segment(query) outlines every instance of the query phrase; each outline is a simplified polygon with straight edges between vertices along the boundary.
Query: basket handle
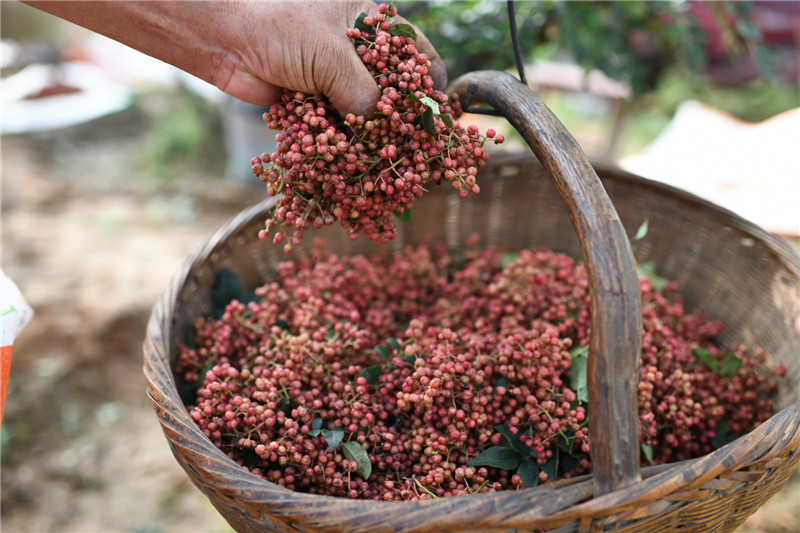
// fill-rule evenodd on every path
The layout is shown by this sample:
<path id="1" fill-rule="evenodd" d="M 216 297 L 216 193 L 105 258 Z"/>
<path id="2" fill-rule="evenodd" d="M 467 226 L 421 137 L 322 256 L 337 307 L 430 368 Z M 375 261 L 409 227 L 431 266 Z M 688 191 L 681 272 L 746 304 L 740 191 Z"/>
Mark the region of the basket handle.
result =
<path id="1" fill-rule="evenodd" d="M 530 88 L 509 74 L 495 71 L 478 71 L 464 75 L 453 82 L 447 91 L 458 95 L 465 105 L 478 102 L 489 104 L 502 115 L 518 130 L 551 177 L 565 205 L 578 237 L 587 268 L 592 309 L 588 369 L 589 428 L 595 497 L 640 481 L 640 449 L 637 392 L 642 327 L 640 289 L 630 243 L 616 211 L 591 164 L 575 139 Z"/>

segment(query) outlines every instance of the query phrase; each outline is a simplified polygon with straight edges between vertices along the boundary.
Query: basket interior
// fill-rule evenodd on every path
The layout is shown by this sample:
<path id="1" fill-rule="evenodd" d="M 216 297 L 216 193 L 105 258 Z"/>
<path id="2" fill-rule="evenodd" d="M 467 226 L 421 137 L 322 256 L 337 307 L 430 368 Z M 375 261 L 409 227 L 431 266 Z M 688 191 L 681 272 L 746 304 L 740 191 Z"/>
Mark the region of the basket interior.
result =
<path id="1" fill-rule="evenodd" d="M 635 247 L 637 261 L 654 261 L 660 276 L 678 282 L 688 311 L 699 310 L 714 320 L 720 320 L 726 325 L 718 340 L 724 346 L 740 343 L 761 345 L 775 361 L 783 363 L 788 371 L 776 401 L 779 410 L 800 400 L 800 390 L 790 384 L 800 383 L 800 260 L 785 243 L 728 211 L 676 189 L 613 169 L 600 166 L 596 169 L 630 236 L 646 218 L 649 222 L 648 236 Z M 531 155 L 499 157 L 482 170 L 480 181 L 482 192 L 462 201 L 448 185 L 436 186 L 414 205 L 411 220 L 398 224 L 398 239 L 387 245 L 396 251 L 427 236 L 457 249 L 471 234 L 480 233 L 484 244 L 502 245 L 514 249 L 543 246 L 582 259 L 579 244 L 561 200 L 545 171 Z M 244 212 L 226 225 L 188 261 L 182 286 L 176 291 L 166 352 L 174 356 L 178 345 L 185 340 L 195 320 L 211 312 L 211 288 L 220 269 L 229 268 L 236 272 L 246 289 L 252 289 L 274 276 L 276 264 L 287 259 L 281 247 L 259 241 L 257 235 L 273 202 L 265 201 Z M 324 239 L 329 250 L 341 255 L 370 253 L 379 247 L 362 237 L 353 242 L 338 225 L 307 232 L 296 253 L 305 253 L 316 237 Z"/>

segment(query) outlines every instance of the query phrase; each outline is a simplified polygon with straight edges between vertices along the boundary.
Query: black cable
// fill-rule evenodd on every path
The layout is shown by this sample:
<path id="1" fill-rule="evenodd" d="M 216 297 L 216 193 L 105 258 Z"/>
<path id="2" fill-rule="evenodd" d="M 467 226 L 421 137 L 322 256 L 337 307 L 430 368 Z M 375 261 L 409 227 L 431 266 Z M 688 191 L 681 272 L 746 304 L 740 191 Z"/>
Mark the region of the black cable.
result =
<path id="1" fill-rule="evenodd" d="M 515 62 L 519 75 L 520 81 L 527 86 L 527 83 L 521 49 L 519 39 L 518 29 L 516 21 L 514 0 L 508 0 L 507 3 L 509 23 Z"/>
<path id="2" fill-rule="evenodd" d="M 516 65 L 519 75 L 520 81 L 527 86 L 527 81 L 525 73 L 516 20 L 514 0 L 507 0 L 508 15 L 510 32 L 512 41 L 512 46 Z M 463 103 L 465 112 L 479 114 L 495 116 L 504 116 L 499 112 L 491 108 L 471 107 L 471 98 L 476 88 L 469 86 Z"/>

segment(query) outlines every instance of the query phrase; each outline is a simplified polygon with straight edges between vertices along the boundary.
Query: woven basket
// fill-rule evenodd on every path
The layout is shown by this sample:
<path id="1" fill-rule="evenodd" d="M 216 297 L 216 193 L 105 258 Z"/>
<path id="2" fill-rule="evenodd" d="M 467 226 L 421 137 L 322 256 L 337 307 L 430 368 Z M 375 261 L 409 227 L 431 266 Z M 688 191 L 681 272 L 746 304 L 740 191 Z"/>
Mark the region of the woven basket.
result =
<path id="1" fill-rule="evenodd" d="M 190 258 L 153 309 L 144 346 L 148 393 L 176 460 L 236 531 L 247 531 L 469 531 L 498 532 L 525 531 L 723 532 L 732 531 L 786 483 L 800 456 L 800 259 L 782 242 L 756 226 L 719 207 L 678 190 L 611 168 L 589 166 L 579 148 L 536 98 L 496 73 L 477 73 L 456 82 L 455 90 L 466 97 L 482 98 L 501 110 L 525 136 L 539 160 L 529 155 L 498 157 L 480 172 L 481 194 L 462 201 L 449 187 L 435 187 L 415 204 L 412 219 L 399 225 L 397 240 L 388 245 L 398 250 L 429 235 L 456 248 L 477 232 L 484 243 L 518 249 L 544 246 L 586 260 L 592 286 L 593 321 L 590 348 L 590 433 L 594 474 L 528 489 L 403 503 L 351 500 L 292 492 L 250 474 L 213 445 L 196 426 L 180 400 L 170 361 L 198 318 L 211 313 L 211 288 L 220 269 L 232 268 L 249 290 L 274 277 L 276 264 L 287 258 L 280 249 L 257 240 L 257 234 L 274 202 L 267 200 L 237 215 Z M 789 369 L 778 390 L 777 405 L 781 411 L 747 435 L 706 456 L 684 462 L 640 469 L 635 393 L 641 327 L 636 276 L 627 236 L 648 218 L 651 231 L 636 249 L 638 261 L 655 261 L 660 275 L 679 283 L 687 310 L 699 310 L 727 326 L 718 339 L 724 347 L 738 342 L 758 344 Z M 307 234 L 305 243 L 322 236 L 331 251 L 341 255 L 371 253 L 377 247 L 363 238 L 352 242 L 341 228 L 329 227 Z"/>

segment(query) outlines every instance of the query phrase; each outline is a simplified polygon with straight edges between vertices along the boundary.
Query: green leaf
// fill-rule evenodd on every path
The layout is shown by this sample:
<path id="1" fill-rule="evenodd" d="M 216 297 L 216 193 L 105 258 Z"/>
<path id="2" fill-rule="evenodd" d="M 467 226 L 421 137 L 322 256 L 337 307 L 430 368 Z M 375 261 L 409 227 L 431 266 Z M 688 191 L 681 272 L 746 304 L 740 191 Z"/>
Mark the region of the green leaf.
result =
<path id="1" fill-rule="evenodd" d="M 386 339 L 386 344 L 395 350 L 399 351 L 401 349 L 401 345 L 397 339 L 392 337 L 390 337 Z"/>
<path id="2" fill-rule="evenodd" d="M 589 348 L 588 344 L 583 346 L 580 346 L 573 349 L 570 353 L 573 361 L 578 357 L 586 358 L 588 355 Z"/>
<path id="3" fill-rule="evenodd" d="M 509 427 L 506 425 L 498 425 L 494 428 L 503 436 L 509 447 L 524 456 L 530 456 L 531 449 L 521 441 L 518 435 L 511 433 Z"/>
<path id="4" fill-rule="evenodd" d="M 414 28 L 409 24 L 402 23 L 391 26 L 388 31 L 391 35 L 395 35 L 400 36 L 409 37 L 416 41 L 417 39 L 417 34 Z"/>
<path id="5" fill-rule="evenodd" d="M 647 277 L 658 292 L 664 289 L 668 283 L 667 279 L 662 277 L 657 274 L 655 263 L 651 261 L 647 261 L 637 265 L 637 271 L 638 275 Z"/>
<path id="6" fill-rule="evenodd" d="M 407 208 L 400 212 L 399 209 L 395 209 L 393 213 L 396 218 L 402 222 L 407 222 L 411 217 L 412 210 Z"/>
<path id="7" fill-rule="evenodd" d="M 558 442 L 559 448 L 563 451 L 567 453 L 572 453 L 572 443 L 574 439 L 574 433 L 570 428 L 565 432 L 559 432 L 558 437 Z"/>
<path id="8" fill-rule="evenodd" d="M 518 452 L 510 448 L 502 446 L 495 446 L 488 449 L 476 457 L 468 463 L 471 466 L 488 466 L 498 468 L 505 470 L 513 470 L 518 467 L 523 458 Z"/>
<path id="9" fill-rule="evenodd" d="M 557 448 L 554 451 L 553 457 L 540 467 L 541 470 L 547 473 L 551 481 L 556 481 L 557 477 L 559 457 L 559 452 Z"/>
<path id="10" fill-rule="evenodd" d="M 744 360 L 733 354 L 728 354 L 719 362 L 706 348 L 697 347 L 692 350 L 692 353 L 698 361 L 702 362 L 704 365 L 718 375 L 725 377 L 733 377 L 743 364 Z"/>
<path id="11" fill-rule="evenodd" d="M 433 99 L 429 97 L 423 97 L 418 99 L 421 103 L 428 107 L 433 113 L 435 115 L 440 116 L 440 110 L 438 102 Z"/>
<path id="12" fill-rule="evenodd" d="M 705 365 L 709 369 L 717 374 L 719 371 L 719 365 L 717 360 L 706 348 L 697 347 L 692 349 L 692 353 L 697 360 Z"/>
<path id="13" fill-rule="evenodd" d="M 360 443 L 356 441 L 349 441 L 342 444 L 345 457 L 350 461 L 356 462 L 358 466 L 356 472 L 359 475 L 365 480 L 369 478 L 372 468 L 368 453 Z"/>
<path id="14" fill-rule="evenodd" d="M 422 104 L 432 111 L 435 115 L 439 116 L 440 112 L 439 103 L 435 100 L 430 97 L 425 96 L 421 97 L 416 96 L 416 94 L 412 93 L 406 97 L 410 100 Z"/>
<path id="15" fill-rule="evenodd" d="M 366 378 L 368 385 L 375 385 L 378 381 L 383 369 L 383 365 L 374 365 L 361 370 L 360 377 Z"/>
<path id="16" fill-rule="evenodd" d="M 435 135 L 435 128 L 434 115 L 432 110 L 428 107 L 423 114 L 423 124 L 426 131 L 431 135 Z"/>
<path id="17" fill-rule="evenodd" d="M 570 386 L 576 394 L 579 403 L 588 403 L 588 377 L 587 373 L 588 359 L 588 346 L 583 346 L 575 349 L 571 352 L 572 358 L 572 364 L 570 372 Z"/>
<path id="18" fill-rule="evenodd" d="M 279 318 L 274 321 L 272 325 L 272 326 L 276 326 L 288 330 L 290 325 L 289 324 L 285 319 Z"/>
<path id="19" fill-rule="evenodd" d="M 654 460 L 654 450 L 652 445 L 641 443 L 641 449 L 643 453 L 649 464 L 653 464 Z"/>
<path id="20" fill-rule="evenodd" d="M 578 467 L 580 462 L 577 458 L 569 453 L 565 453 L 560 456 L 560 468 L 563 474 L 571 471 Z"/>
<path id="21" fill-rule="evenodd" d="M 454 122 L 452 119 L 451 115 L 447 113 L 442 113 L 440 116 L 446 126 L 450 129 L 454 129 L 455 127 Z"/>
<path id="22" fill-rule="evenodd" d="M 375 350 L 380 358 L 381 359 L 388 362 L 391 358 L 391 351 L 389 347 L 381 344 L 374 347 Z"/>
<path id="23" fill-rule="evenodd" d="M 322 435 L 328 445 L 331 449 L 335 449 L 341 442 L 344 436 L 344 430 L 340 428 L 335 428 L 332 430 L 322 428 L 323 422 L 322 418 L 317 418 L 312 421 L 311 428 L 308 432 L 308 436 L 315 437 Z"/>
<path id="24" fill-rule="evenodd" d="M 539 481 L 538 475 L 539 473 L 539 468 L 536 460 L 526 459 L 519 466 L 516 472 L 521 478 L 523 483 L 521 488 L 531 488 L 537 486 Z"/>
<path id="25" fill-rule="evenodd" d="M 325 429 L 322 430 L 322 436 L 325 438 L 326 442 L 331 449 L 336 449 L 339 445 L 343 439 L 344 435 L 344 430 L 340 428 L 334 428 L 333 430 L 329 430 Z"/>
<path id="26" fill-rule="evenodd" d="M 399 357 L 401 358 L 400 359 L 406 363 L 414 367 L 416 360 L 419 358 L 416 356 L 403 355 Z"/>
<path id="27" fill-rule="evenodd" d="M 516 261 L 519 257 L 519 253 L 515 252 L 507 252 L 503 254 L 503 255 L 500 261 L 500 268 L 505 269 L 509 265 Z"/>
<path id="28" fill-rule="evenodd" d="M 720 363 L 719 372 L 722 376 L 731 377 L 736 374 L 736 373 L 743 364 L 744 360 L 733 354 L 727 354 Z"/>
<path id="29" fill-rule="evenodd" d="M 365 18 L 367 17 L 367 13 L 361 12 L 357 18 L 354 24 L 354 28 L 363 31 L 369 31 L 372 29 L 364 23 Z"/>
<path id="30" fill-rule="evenodd" d="M 646 218 L 638 228 L 636 233 L 630 241 L 632 247 L 636 245 L 640 241 L 645 238 L 648 232 L 649 228 L 649 220 Z"/>
<path id="31" fill-rule="evenodd" d="M 714 449 L 718 449 L 732 442 L 738 438 L 738 435 L 730 431 L 730 422 L 726 417 L 719 420 L 715 429 L 715 437 L 713 438 L 711 443 Z"/>
<path id="32" fill-rule="evenodd" d="M 223 268 L 217 275 L 211 293 L 213 308 L 212 314 L 217 318 L 221 317 L 224 312 L 226 306 L 233 300 L 237 300 L 243 303 L 247 303 L 258 300 L 254 292 L 245 292 L 238 276 L 231 268 Z"/>

